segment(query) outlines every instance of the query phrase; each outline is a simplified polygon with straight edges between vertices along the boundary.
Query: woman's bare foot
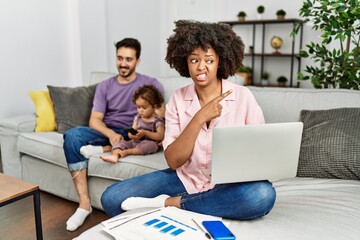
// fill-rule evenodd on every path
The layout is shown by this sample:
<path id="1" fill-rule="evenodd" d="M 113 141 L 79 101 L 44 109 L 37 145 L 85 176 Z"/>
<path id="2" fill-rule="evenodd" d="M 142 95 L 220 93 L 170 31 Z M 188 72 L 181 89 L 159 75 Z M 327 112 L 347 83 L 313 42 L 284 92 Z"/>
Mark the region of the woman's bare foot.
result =
<path id="1" fill-rule="evenodd" d="M 101 159 L 106 162 L 113 163 L 113 164 L 118 162 L 119 156 L 121 155 L 114 154 L 112 155 L 100 156 Z"/>

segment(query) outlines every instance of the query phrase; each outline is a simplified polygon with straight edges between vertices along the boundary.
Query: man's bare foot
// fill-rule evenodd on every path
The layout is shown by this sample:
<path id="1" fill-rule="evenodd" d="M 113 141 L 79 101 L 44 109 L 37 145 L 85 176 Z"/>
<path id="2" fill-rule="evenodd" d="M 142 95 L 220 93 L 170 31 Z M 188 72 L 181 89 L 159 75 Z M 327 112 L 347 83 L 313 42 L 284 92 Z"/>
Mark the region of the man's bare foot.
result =
<path id="1" fill-rule="evenodd" d="M 113 164 L 118 162 L 119 157 L 120 156 L 115 154 L 113 155 L 100 156 L 101 159 L 106 162 L 113 163 Z"/>

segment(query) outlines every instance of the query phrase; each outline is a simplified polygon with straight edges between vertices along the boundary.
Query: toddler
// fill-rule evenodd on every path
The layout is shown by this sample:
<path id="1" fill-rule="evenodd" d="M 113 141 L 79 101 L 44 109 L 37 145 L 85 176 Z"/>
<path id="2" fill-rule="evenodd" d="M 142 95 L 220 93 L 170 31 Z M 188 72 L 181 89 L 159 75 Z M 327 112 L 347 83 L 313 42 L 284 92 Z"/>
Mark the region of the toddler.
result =
<path id="1" fill-rule="evenodd" d="M 158 89 L 151 85 L 144 85 L 138 88 L 134 94 L 132 100 L 137 108 L 137 114 L 134 118 L 132 128 L 135 130 L 129 131 L 128 135 L 130 139 L 129 141 L 123 140 L 113 145 L 111 155 L 104 155 L 100 156 L 101 159 L 112 164 L 118 162 L 120 158 L 130 155 L 144 155 L 153 153 L 158 151 L 160 144 L 164 137 L 165 126 L 164 119 L 156 114 L 156 110 L 161 107 L 164 102 L 164 98 Z"/>

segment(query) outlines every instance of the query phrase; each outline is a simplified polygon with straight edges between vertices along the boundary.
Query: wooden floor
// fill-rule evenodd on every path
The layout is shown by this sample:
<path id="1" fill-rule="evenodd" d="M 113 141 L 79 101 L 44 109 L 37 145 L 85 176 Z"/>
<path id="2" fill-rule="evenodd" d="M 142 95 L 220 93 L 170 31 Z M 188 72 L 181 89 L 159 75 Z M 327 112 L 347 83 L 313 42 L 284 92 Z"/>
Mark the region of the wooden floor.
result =
<path id="1" fill-rule="evenodd" d="M 73 239 L 88 229 L 100 223 L 108 218 L 106 214 L 102 211 L 94 209 L 92 214 L 87 218 L 83 226 L 73 232 L 68 232 L 66 229 L 66 221 L 75 211 L 78 206 L 77 203 L 66 200 L 45 192 L 41 192 L 41 213 L 42 217 L 43 239 L 46 240 L 62 240 Z M 36 235 L 34 218 L 33 197 L 28 197 L 0 208 L 0 239 L 9 240 L 31 240 L 36 239 Z"/>

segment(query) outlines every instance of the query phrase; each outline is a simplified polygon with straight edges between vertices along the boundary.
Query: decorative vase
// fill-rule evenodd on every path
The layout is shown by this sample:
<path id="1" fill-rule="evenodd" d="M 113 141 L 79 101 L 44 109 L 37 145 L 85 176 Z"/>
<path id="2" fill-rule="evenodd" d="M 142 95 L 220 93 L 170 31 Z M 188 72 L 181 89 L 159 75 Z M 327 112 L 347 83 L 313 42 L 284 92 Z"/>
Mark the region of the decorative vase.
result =
<path id="1" fill-rule="evenodd" d="M 249 52 L 250 54 L 254 54 L 254 47 L 253 46 L 249 46 Z"/>
<path id="2" fill-rule="evenodd" d="M 278 86 L 281 87 L 285 87 L 286 86 L 286 82 L 278 82 Z"/>
<path id="3" fill-rule="evenodd" d="M 241 72 L 237 72 L 236 75 L 240 76 L 244 79 L 243 84 L 243 85 L 247 86 L 245 85 L 251 85 L 252 83 L 252 74 L 250 73 Z"/>
<path id="4" fill-rule="evenodd" d="M 264 86 L 268 86 L 269 84 L 269 80 L 267 79 L 261 79 L 261 85 Z"/>

